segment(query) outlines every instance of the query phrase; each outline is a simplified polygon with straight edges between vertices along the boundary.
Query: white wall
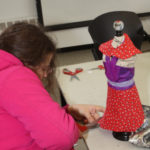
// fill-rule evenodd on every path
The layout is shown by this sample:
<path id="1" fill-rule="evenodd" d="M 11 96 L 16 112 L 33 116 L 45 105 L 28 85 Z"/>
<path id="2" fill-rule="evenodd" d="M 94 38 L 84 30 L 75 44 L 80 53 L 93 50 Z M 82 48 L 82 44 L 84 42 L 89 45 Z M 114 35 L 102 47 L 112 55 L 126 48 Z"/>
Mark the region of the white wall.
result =
<path id="1" fill-rule="evenodd" d="M 137 13 L 139 13 L 150 12 L 150 0 L 41 0 L 42 7 L 43 13 L 43 18 L 44 24 L 45 26 L 52 25 L 67 23 L 73 22 L 77 22 L 82 21 L 91 20 L 95 18 L 101 14 L 111 11 L 133 11 Z M 89 44 L 93 43 L 93 42 L 88 32 L 88 31 L 87 27 L 81 27 L 83 28 L 78 28 L 62 30 L 49 33 L 49 35 L 52 35 L 56 41 L 58 49 L 59 48 L 73 46 L 75 46 L 85 44 Z M 145 19 L 141 19 L 145 30 L 150 34 L 150 17 L 146 17 Z"/>
<path id="2" fill-rule="evenodd" d="M 53 38 L 56 43 L 57 48 L 61 48 L 66 47 L 75 46 L 87 44 L 92 44 L 93 42 L 88 32 L 88 27 L 84 27 L 80 28 L 76 28 L 64 30 L 61 30 L 48 33 L 48 35 L 49 35 Z"/>
<path id="3" fill-rule="evenodd" d="M 87 27 L 84 27 L 80 28 L 76 28 L 64 30 L 55 31 L 47 34 L 50 36 L 55 40 L 57 48 L 61 48 L 66 47 L 82 45 L 87 44 L 92 44 L 93 42 L 93 41 L 89 34 L 88 29 Z M 141 19 L 144 29 L 149 35 L 150 33 L 150 17 L 146 17 L 142 19 Z"/>
<path id="4" fill-rule="evenodd" d="M 64 23 L 77 22 L 82 21 L 91 20 L 98 16 L 107 12 L 114 11 L 133 11 L 136 13 L 150 12 L 150 0 L 41 0 L 41 3 L 43 12 L 44 24 L 47 25 L 63 24 Z"/>
<path id="5" fill-rule="evenodd" d="M 26 18 L 37 18 L 36 5 L 35 0 L 0 0 L 0 22 L 10 21 L 14 20 L 18 20 Z"/>
<path id="6" fill-rule="evenodd" d="M 21 20 L 31 18 L 37 18 L 37 15 L 36 4 L 35 0 L 0 0 L 0 23 L 3 22 L 8 21 Z M 58 48 L 73 46 L 93 43 L 93 42 L 88 32 L 87 27 L 83 27 L 81 28 L 77 28 L 73 29 L 56 31 L 48 34 L 52 36 L 56 42 Z M 145 21 L 143 18 L 143 23 L 144 27 L 149 34 L 150 34 L 150 16 L 147 20 L 147 17 Z M 49 9 L 49 12 L 53 14 L 53 16 L 57 18 L 56 16 L 58 15 L 56 11 L 54 10 Z M 47 0 L 50 2 L 56 1 L 54 0 Z M 110 0 L 110 2 L 114 2 L 111 0 Z M 90 12 L 92 10 L 89 10 L 89 14 Z M 65 17 L 61 19 L 65 19 Z M 80 0 L 78 0 L 79 3 Z M 45 0 L 40 0 L 43 1 Z M 88 0 L 84 0 L 86 1 Z M 99 1 L 101 0 L 97 0 Z M 149 5 L 148 6 L 149 8 Z"/>

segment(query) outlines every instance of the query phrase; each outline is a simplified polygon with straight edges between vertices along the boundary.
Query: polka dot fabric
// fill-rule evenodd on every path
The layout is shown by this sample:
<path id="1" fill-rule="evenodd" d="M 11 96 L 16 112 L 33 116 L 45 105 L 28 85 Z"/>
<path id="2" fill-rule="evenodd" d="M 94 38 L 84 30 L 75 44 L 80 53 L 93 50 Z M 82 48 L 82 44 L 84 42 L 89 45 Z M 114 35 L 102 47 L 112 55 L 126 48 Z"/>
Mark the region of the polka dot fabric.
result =
<path id="1" fill-rule="evenodd" d="M 103 118 L 99 121 L 100 127 L 109 130 L 119 132 L 133 132 L 137 130 L 142 124 L 144 119 L 144 115 L 143 110 L 141 105 L 139 96 L 135 84 L 132 88 L 125 90 L 117 90 L 112 88 L 108 86 L 107 104 L 105 113 L 104 114 Z"/>
<path id="2" fill-rule="evenodd" d="M 124 34 L 125 38 L 124 42 L 119 46 L 117 48 L 113 48 L 112 43 L 113 40 L 111 40 L 102 44 L 99 46 L 99 50 L 104 54 L 111 57 L 111 56 L 115 56 L 122 59 L 126 59 L 129 58 L 134 55 L 141 53 L 141 51 L 134 46 L 133 42 L 132 42 L 127 34 Z"/>

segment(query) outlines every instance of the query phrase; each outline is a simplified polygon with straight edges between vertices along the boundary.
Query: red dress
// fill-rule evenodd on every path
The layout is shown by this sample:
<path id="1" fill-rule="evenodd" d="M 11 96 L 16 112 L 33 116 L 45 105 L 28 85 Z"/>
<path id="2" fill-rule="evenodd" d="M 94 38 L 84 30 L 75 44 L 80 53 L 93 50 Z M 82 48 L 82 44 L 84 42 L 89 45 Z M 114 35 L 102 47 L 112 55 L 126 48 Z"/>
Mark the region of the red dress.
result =
<path id="1" fill-rule="evenodd" d="M 144 114 L 138 93 L 135 84 L 133 77 L 134 77 L 134 69 L 135 55 L 141 52 L 135 47 L 130 39 L 127 34 L 124 34 L 125 39 L 123 43 L 119 46 L 117 48 L 113 48 L 112 45 L 112 40 L 109 41 L 105 43 L 100 46 L 100 51 L 103 52 L 104 56 L 105 56 L 104 61 L 105 73 L 108 80 L 108 86 L 107 101 L 106 110 L 103 117 L 99 122 L 100 126 L 101 127 L 105 129 L 117 132 L 133 132 L 137 130 L 143 123 L 144 119 Z"/>

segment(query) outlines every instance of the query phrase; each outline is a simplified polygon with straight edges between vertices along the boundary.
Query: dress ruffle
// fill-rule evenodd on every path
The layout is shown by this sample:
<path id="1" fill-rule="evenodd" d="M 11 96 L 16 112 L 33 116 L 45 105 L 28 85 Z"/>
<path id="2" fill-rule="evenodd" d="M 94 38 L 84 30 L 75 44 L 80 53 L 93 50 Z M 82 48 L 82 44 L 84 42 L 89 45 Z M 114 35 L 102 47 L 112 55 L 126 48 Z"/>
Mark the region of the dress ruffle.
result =
<path id="1" fill-rule="evenodd" d="M 135 47 L 133 43 L 129 37 L 126 33 L 124 33 L 125 39 L 123 43 L 121 45 L 116 48 L 115 49 L 112 45 L 113 39 L 104 43 L 99 46 L 99 50 L 104 54 L 110 57 L 113 56 L 115 56 L 121 59 L 126 59 L 132 57 L 134 55 L 142 53 L 140 50 Z"/>

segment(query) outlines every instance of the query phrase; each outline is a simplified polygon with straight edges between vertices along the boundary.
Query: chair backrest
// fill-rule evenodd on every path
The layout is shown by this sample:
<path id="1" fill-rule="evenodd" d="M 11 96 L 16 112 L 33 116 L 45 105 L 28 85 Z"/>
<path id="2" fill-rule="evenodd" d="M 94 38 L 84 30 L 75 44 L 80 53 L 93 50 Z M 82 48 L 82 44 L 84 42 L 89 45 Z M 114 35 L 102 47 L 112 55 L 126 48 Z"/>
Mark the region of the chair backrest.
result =
<path id="1" fill-rule="evenodd" d="M 141 22 L 139 18 L 134 12 L 124 11 L 117 11 L 113 12 L 109 12 L 101 15 L 94 19 L 90 24 L 88 29 L 91 36 L 93 40 L 95 45 L 100 45 L 100 44 L 109 40 L 113 38 L 115 34 L 115 31 L 113 27 L 113 22 L 117 20 L 120 20 L 124 22 L 124 27 L 123 32 L 128 34 L 131 39 L 136 47 L 139 49 L 141 49 L 141 47 L 143 39 L 143 27 Z M 98 52 L 98 49 L 97 50 Z"/>

